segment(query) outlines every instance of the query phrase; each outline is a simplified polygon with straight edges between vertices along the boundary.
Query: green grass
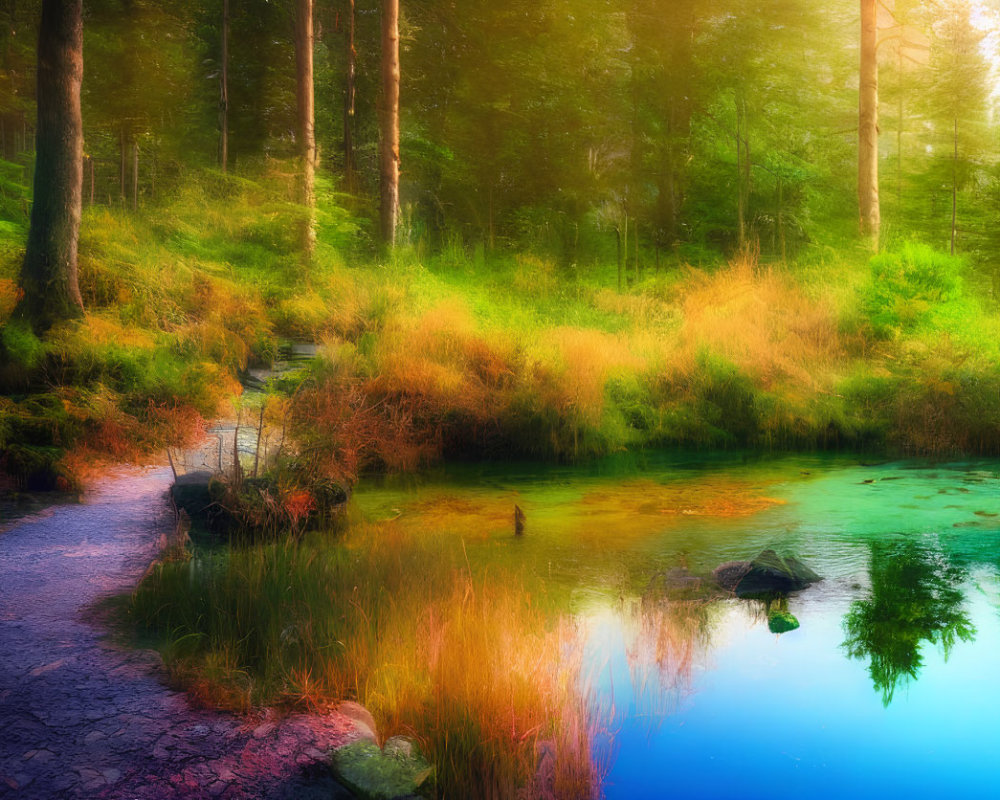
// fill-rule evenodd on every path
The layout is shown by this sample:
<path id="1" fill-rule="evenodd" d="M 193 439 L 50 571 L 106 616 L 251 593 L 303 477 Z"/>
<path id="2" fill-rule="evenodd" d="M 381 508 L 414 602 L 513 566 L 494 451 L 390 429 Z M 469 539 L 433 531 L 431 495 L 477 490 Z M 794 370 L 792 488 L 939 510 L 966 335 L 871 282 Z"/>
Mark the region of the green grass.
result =
<path id="1" fill-rule="evenodd" d="M 309 390 L 364 398 L 358 407 L 379 408 L 383 428 L 397 429 L 408 420 L 414 432 L 398 465 L 382 440 L 357 459 L 358 468 L 408 467 L 437 458 L 525 457 L 571 461 L 628 448 L 656 446 L 870 449 L 909 452 L 999 452 L 1000 436 L 983 420 L 996 403 L 1000 356 L 1000 323 L 991 303 L 979 294 L 964 262 L 909 241 L 868 261 L 856 250 L 815 249 L 798 267 L 764 267 L 745 258 L 711 268 L 650 270 L 619 294 L 615 265 L 604 260 L 567 269 L 533 253 L 468 253 L 458 244 L 431 255 L 419 245 L 401 247 L 389 260 L 378 261 L 361 221 L 352 217 L 330 185 L 321 183 L 316 257 L 307 271 L 302 264 L 295 233 L 302 219 L 291 172 L 274 162 L 250 178 L 207 171 L 191 176 L 171 198 L 134 214 L 97 206 L 85 212 L 80 245 L 81 288 L 89 314 L 83 322 L 57 327 L 43 342 L 13 323 L 3 328 L 0 387 L 8 397 L 0 437 L 17 446 L 19 405 L 34 395 L 57 395 L 75 423 L 54 425 L 50 440 L 33 443 L 55 456 L 74 447 L 105 450 L 112 417 L 121 431 L 112 453 L 142 452 L 164 441 L 162 430 L 147 438 L 152 408 L 174 410 L 177 420 L 217 414 L 237 388 L 235 377 L 249 364 L 270 362 L 282 338 L 321 340 L 326 360 L 309 383 Z M 13 309 L 26 219 L 14 189 L 0 234 L 0 325 Z M 308 426 L 315 395 L 298 415 L 301 430 Z M 15 188 L 19 166 L 6 164 L 2 175 Z"/>
<path id="2" fill-rule="evenodd" d="M 159 637 L 164 654 L 175 676 L 205 702 L 244 709 L 263 702 L 313 708 L 344 699 L 357 699 L 375 714 L 382 739 L 398 733 L 414 736 L 435 767 L 439 796 L 511 797 L 534 778 L 537 742 L 552 741 L 557 757 L 558 797 L 590 797 L 594 776 L 588 745 L 592 722 L 579 686 L 580 647 L 574 627 L 559 615 L 538 582 L 530 582 L 522 572 L 505 575 L 472 566 L 459 538 L 401 533 L 390 525 L 369 527 L 355 523 L 343 542 L 316 533 L 300 543 L 270 543 L 160 564 L 136 591 L 129 611 L 137 625 Z"/>

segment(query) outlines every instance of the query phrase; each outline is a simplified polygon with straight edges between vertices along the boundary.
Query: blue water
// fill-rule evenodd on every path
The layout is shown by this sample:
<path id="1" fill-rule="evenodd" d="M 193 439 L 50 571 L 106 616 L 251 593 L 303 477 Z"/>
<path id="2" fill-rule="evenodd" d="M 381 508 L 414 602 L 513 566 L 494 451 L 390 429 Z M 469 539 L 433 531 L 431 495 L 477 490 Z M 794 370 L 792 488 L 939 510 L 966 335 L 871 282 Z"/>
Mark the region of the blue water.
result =
<path id="1" fill-rule="evenodd" d="M 717 603 L 703 643 L 680 693 L 677 674 L 625 656 L 638 645 L 619 614 L 603 615 L 589 642 L 598 704 L 607 713 L 612 697 L 615 709 L 613 735 L 599 737 L 596 755 L 612 765 L 604 784 L 608 800 L 669 797 L 730 798 L 1000 798 L 1000 670 L 1000 625 L 997 566 L 1000 556 L 1000 532 L 992 518 L 975 514 L 1000 512 L 1000 482 L 984 466 L 916 469 L 892 465 L 832 469 L 806 481 L 792 481 L 771 492 L 788 501 L 753 518 L 758 543 L 802 554 L 827 580 L 789 599 L 789 606 L 802 627 L 777 637 L 746 601 L 727 600 Z M 845 645 L 852 604 L 870 602 L 869 650 L 853 659 Z M 878 682 L 870 671 L 871 662 L 888 654 L 912 667 Z M 965 631 L 945 648 L 942 642 L 956 623 Z"/>
<path id="2" fill-rule="evenodd" d="M 423 484 L 360 492 L 360 502 L 374 517 L 431 513 L 425 524 L 463 536 L 474 564 L 486 559 L 527 564 L 557 587 L 568 589 L 571 608 L 585 631 L 587 668 L 583 680 L 599 723 L 593 749 L 609 800 L 652 798 L 1000 798 L 1000 461 L 939 465 L 903 462 L 871 466 L 846 458 L 739 459 L 653 456 L 644 460 L 573 470 L 490 470 L 441 476 Z M 650 594 L 648 588 L 655 575 L 680 566 L 701 577 L 724 561 L 751 558 L 764 548 L 796 554 L 825 579 L 786 600 L 801 627 L 779 636 L 769 631 L 764 604 L 734 599 Z M 528 514 L 528 533 L 520 541 L 511 536 L 509 510 L 516 501 Z M 754 507 L 754 496 L 775 501 Z"/>

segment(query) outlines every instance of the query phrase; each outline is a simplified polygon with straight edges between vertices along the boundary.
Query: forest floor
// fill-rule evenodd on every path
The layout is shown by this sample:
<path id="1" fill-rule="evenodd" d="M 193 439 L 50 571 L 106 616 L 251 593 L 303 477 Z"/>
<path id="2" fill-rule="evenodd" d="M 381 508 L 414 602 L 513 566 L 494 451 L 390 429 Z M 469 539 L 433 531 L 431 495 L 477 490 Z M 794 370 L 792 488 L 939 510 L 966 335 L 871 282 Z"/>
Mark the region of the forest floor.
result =
<path id="1" fill-rule="evenodd" d="M 0 753 L 0 797 L 48 800 L 53 797 L 124 798 L 350 798 L 329 772 L 329 749 L 355 737 L 350 721 L 338 715 L 240 716 L 193 707 L 184 693 L 167 687 L 160 657 L 155 651 L 125 648 L 109 640 L 94 611 L 102 600 L 131 590 L 157 554 L 173 521 L 165 497 L 171 478 L 169 469 L 120 467 L 102 476 L 81 504 L 60 505 L 0 529 Z"/>

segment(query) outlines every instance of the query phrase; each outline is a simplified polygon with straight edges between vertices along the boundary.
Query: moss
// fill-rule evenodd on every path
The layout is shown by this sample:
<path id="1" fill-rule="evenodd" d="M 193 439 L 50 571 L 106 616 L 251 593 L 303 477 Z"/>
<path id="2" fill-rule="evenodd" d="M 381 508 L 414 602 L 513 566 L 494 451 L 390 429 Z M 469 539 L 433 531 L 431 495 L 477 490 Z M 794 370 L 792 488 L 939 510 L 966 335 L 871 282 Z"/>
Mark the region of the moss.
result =
<path id="1" fill-rule="evenodd" d="M 800 627 L 800 624 L 796 617 L 786 610 L 772 610 L 768 616 L 768 627 L 770 632 L 777 634 L 787 633 Z"/>
<path id="2" fill-rule="evenodd" d="M 408 754 L 405 749 L 393 749 L 385 753 L 375 744 L 367 741 L 358 741 L 337 750 L 332 757 L 334 771 L 342 782 L 364 800 L 390 800 L 416 795 L 432 776 L 432 768 L 414 747 Z"/>

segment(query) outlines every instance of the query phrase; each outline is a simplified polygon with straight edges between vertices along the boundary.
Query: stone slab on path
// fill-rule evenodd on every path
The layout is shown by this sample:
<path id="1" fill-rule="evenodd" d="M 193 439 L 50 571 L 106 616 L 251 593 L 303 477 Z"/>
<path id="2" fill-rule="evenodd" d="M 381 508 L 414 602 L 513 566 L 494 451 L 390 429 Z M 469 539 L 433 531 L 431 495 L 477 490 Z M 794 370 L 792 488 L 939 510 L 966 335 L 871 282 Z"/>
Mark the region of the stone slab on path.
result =
<path id="1" fill-rule="evenodd" d="M 165 686 L 160 658 L 155 652 L 124 649 L 107 642 L 105 632 L 85 619 L 85 611 L 101 598 L 130 590 L 157 554 L 164 533 L 174 525 L 166 494 L 172 478 L 169 469 L 120 468 L 102 479 L 83 504 L 60 506 L 0 529 L 0 798 L 27 800 L 63 798 L 170 800 L 174 798 L 265 798 L 269 800 L 347 799 L 351 795 L 334 781 L 329 768 L 328 751 L 356 737 L 351 722 L 340 715 L 253 719 L 192 707 L 186 695 Z"/>

